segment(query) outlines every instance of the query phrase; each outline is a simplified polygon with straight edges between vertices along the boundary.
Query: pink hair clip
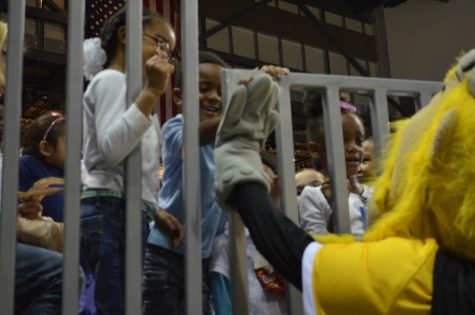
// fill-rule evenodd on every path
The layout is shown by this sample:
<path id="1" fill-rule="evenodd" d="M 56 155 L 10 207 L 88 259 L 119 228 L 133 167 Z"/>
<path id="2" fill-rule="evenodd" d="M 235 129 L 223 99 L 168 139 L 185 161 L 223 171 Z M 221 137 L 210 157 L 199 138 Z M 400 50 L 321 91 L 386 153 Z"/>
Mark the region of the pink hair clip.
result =
<path id="1" fill-rule="evenodd" d="M 340 101 L 340 108 L 348 111 L 353 113 L 357 113 L 357 108 L 353 105 L 349 103 L 342 101 Z"/>

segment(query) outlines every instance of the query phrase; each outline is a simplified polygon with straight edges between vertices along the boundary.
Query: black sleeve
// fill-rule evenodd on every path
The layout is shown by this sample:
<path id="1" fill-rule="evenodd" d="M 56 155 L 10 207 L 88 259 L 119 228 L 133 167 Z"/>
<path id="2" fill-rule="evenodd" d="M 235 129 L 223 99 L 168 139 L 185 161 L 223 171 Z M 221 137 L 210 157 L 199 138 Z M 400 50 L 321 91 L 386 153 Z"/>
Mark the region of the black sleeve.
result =
<path id="1" fill-rule="evenodd" d="M 453 314 L 462 315 L 471 315 L 475 314 L 475 263 L 467 261 L 451 255 L 443 250 L 439 250 L 437 254 L 434 268 L 433 289 L 432 310 L 431 315 L 438 315 Z"/>
<path id="2" fill-rule="evenodd" d="M 300 290 L 302 289 L 301 268 L 302 257 L 306 247 L 313 239 L 289 219 L 274 203 L 263 185 L 256 183 L 245 183 L 236 186 L 230 198 L 231 203 L 236 206 L 245 225 L 248 229 L 255 244 L 260 253 L 291 283 Z"/>

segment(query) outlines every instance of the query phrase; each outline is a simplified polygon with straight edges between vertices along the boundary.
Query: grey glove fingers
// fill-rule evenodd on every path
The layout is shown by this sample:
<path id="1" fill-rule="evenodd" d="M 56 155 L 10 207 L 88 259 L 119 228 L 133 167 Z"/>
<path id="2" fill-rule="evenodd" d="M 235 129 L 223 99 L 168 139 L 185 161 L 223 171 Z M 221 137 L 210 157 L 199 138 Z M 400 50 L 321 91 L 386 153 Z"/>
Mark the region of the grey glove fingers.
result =
<path id="1" fill-rule="evenodd" d="M 230 127 L 230 128 L 239 122 L 242 116 L 245 106 L 247 98 L 247 88 L 243 85 L 239 85 L 234 91 L 231 98 L 230 102 L 226 106 L 222 121 L 220 125 L 219 130 Z"/>
<path id="2" fill-rule="evenodd" d="M 279 115 L 276 111 L 272 110 L 271 110 L 268 115 L 266 121 L 265 119 L 264 128 L 264 136 L 266 140 L 268 137 L 272 132 L 275 128 L 279 121 Z"/>
<path id="3" fill-rule="evenodd" d="M 263 107 L 266 105 L 272 85 L 272 78 L 266 74 L 262 73 L 257 75 L 250 83 L 248 86 L 248 93 L 246 109 L 246 115 L 251 115 L 256 114 L 261 112 Z"/>
<path id="4" fill-rule="evenodd" d="M 278 84 L 276 82 L 272 82 L 272 84 L 269 93 L 269 97 L 263 109 L 263 112 L 268 112 L 270 111 L 276 106 L 280 92 L 280 88 Z"/>

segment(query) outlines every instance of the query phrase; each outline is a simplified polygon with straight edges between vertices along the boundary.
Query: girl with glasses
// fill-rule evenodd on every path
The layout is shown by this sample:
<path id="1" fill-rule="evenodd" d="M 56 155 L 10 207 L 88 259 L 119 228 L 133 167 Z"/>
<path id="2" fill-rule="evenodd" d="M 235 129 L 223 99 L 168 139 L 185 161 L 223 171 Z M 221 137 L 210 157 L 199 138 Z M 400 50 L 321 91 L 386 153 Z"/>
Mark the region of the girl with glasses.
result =
<path id="1" fill-rule="evenodd" d="M 153 111 L 160 97 L 164 93 L 174 69 L 168 58 L 176 43 L 175 33 L 171 25 L 163 16 L 148 10 L 143 11 L 143 28 L 142 49 L 143 71 L 143 88 L 131 105 L 126 103 L 126 12 L 122 8 L 105 22 L 100 39 L 94 39 L 97 49 L 92 48 L 92 61 L 102 58 L 104 69 L 93 76 L 85 74 L 91 80 L 83 98 L 84 118 L 83 158 L 86 170 L 83 182 L 84 189 L 81 198 L 81 249 L 85 268 L 93 271 L 96 279 L 95 302 L 99 314 L 124 315 L 125 239 L 125 209 L 124 178 L 125 162 L 128 156 L 137 145 L 141 149 L 142 201 L 137 203 L 135 211 L 142 212 L 142 248 L 144 249 L 149 230 L 149 223 L 154 220 L 165 229 L 168 236 L 179 243 L 183 237 L 181 224 L 172 216 L 165 211 L 159 211 L 157 200 L 159 188 L 158 172 L 159 168 L 161 140 L 160 124 L 157 116 Z M 85 57 L 85 69 L 89 68 L 87 55 Z M 88 49 L 85 41 L 85 55 Z"/>

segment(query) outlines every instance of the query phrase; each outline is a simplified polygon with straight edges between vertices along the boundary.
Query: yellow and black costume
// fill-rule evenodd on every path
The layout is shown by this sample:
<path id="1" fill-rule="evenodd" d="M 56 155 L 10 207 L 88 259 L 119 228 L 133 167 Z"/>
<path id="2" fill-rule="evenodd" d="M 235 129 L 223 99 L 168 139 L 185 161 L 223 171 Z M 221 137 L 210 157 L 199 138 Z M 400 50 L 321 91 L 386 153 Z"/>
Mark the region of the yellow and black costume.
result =
<path id="1" fill-rule="evenodd" d="M 276 85 L 267 78 L 259 77 L 246 87 L 240 87 L 227 107 L 223 121 L 218 131 L 215 153 L 216 172 L 215 185 L 218 200 L 224 209 L 238 212 L 249 230 L 258 250 L 294 285 L 303 290 L 306 314 L 330 315 L 357 314 L 374 315 L 399 314 L 420 315 L 424 314 L 475 314 L 475 82 L 475 49 L 460 59 L 456 66 L 446 75 L 444 90 L 432 98 L 431 103 L 406 122 L 402 122 L 392 140 L 391 147 L 381 177 L 376 181 L 371 210 L 376 218 L 361 243 L 337 238 L 331 242 L 322 238 L 316 241 L 290 221 L 273 203 L 267 195 L 268 188 L 260 167 L 258 155 L 266 137 L 275 126 L 277 114 L 272 110 L 276 100 Z"/>

